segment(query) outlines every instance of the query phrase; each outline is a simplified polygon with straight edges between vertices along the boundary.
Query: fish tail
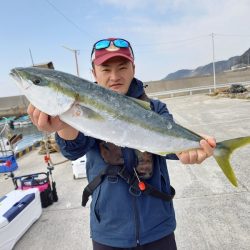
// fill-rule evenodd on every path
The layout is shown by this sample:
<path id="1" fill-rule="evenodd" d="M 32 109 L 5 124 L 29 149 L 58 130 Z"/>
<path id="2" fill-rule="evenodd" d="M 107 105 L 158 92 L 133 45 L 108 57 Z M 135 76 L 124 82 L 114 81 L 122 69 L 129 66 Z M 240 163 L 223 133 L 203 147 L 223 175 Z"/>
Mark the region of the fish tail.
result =
<path id="1" fill-rule="evenodd" d="M 224 173 L 230 182 L 236 187 L 238 186 L 236 177 L 230 163 L 230 157 L 234 150 L 243 146 L 247 144 L 250 144 L 250 136 L 246 137 L 242 137 L 223 141 L 218 143 L 214 152 L 214 157 L 217 162 Z"/>

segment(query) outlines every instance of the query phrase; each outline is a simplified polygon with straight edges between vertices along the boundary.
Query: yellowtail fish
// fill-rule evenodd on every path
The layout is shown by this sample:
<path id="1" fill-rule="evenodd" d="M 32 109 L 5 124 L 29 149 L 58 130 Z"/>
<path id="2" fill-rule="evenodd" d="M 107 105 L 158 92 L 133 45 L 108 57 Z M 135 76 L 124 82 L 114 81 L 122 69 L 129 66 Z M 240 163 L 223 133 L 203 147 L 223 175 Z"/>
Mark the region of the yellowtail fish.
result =
<path id="1" fill-rule="evenodd" d="M 169 120 L 152 111 L 149 103 L 123 95 L 117 93 L 92 82 L 80 78 L 70 74 L 54 70 L 31 67 L 26 68 L 16 68 L 11 70 L 11 75 L 17 80 L 17 84 L 27 98 L 35 107 L 51 116 L 59 116 L 61 120 L 87 135 L 105 141 L 113 143 L 119 146 L 133 148 L 141 151 L 145 151 L 160 155 L 185 151 L 191 149 L 199 148 L 202 137 L 169 119 Z M 250 143 L 250 136 L 247 136 L 218 142 L 214 152 L 214 157 L 222 170 L 231 183 L 237 187 L 237 180 L 233 170 L 230 164 L 230 156 L 235 149 Z"/>

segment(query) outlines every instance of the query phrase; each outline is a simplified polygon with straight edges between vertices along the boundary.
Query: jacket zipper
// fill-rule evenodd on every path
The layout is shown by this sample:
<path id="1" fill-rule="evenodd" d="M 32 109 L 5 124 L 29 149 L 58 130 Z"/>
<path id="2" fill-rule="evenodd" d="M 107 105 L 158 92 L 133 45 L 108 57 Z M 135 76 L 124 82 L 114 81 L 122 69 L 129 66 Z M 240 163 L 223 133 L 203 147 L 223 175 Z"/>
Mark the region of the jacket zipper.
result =
<path id="1" fill-rule="evenodd" d="M 139 214 L 137 204 L 136 200 L 137 201 L 136 197 L 134 195 L 133 200 L 135 215 L 135 235 L 137 247 L 140 244 L 139 235 L 140 224 L 139 219 Z"/>

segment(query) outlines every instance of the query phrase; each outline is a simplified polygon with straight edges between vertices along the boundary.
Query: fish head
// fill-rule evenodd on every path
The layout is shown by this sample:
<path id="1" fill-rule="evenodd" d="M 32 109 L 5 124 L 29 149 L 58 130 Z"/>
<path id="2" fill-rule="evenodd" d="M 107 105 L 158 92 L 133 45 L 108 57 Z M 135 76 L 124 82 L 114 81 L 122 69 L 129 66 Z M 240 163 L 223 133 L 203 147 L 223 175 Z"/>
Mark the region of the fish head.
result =
<path id="1" fill-rule="evenodd" d="M 46 69 L 31 67 L 25 68 L 16 68 L 12 69 L 10 74 L 16 81 L 17 86 L 21 89 L 22 93 L 27 97 L 31 104 L 43 112 L 49 114 L 47 115 L 55 116 L 59 115 L 69 110 L 75 101 L 75 97 L 76 93 L 71 89 L 69 84 L 66 83 L 61 79 L 59 74 L 51 69 Z"/>

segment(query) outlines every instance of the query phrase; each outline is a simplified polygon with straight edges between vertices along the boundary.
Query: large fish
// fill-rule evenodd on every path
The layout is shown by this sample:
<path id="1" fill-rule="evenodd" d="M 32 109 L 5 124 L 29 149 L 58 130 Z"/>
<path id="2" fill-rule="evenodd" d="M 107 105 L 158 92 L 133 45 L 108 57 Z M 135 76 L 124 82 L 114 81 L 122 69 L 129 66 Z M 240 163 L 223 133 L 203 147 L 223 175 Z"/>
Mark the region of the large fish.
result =
<path id="1" fill-rule="evenodd" d="M 16 68 L 11 70 L 11 74 L 16 80 L 23 93 L 34 106 L 51 116 L 59 116 L 61 120 L 87 135 L 106 141 L 111 142 L 119 146 L 127 147 L 149 152 L 160 155 L 165 155 L 171 153 L 179 152 L 200 147 L 199 143 L 202 138 L 201 136 L 159 115 L 151 110 L 149 103 L 116 93 L 91 82 L 63 72 L 47 69 L 30 67 L 28 68 Z M 237 186 L 237 180 L 229 161 L 230 156 L 233 150 L 246 144 L 250 143 L 250 136 L 224 141 L 218 143 L 214 152 L 214 156 L 217 162 L 226 176 L 234 186 Z"/>

